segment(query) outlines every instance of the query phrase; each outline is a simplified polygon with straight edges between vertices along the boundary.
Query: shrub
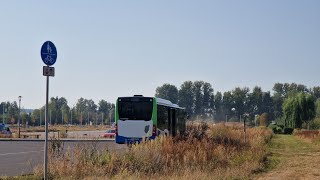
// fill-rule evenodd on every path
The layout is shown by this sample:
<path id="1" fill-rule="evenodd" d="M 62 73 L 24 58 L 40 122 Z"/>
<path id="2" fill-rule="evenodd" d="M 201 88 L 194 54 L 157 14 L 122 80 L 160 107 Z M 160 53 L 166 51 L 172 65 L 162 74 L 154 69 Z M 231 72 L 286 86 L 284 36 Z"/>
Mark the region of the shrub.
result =
<path id="1" fill-rule="evenodd" d="M 259 122 L 260 126 L 264 126 L 267 127 L 269 122 L 269 117 L 268 113 L 263 113 L 260 117 L 259 119 L 260 123 Z"/>
<path id="2" fill-rule="evenodd" d="M 67 138 L 67 132 L 65 131 L 60 131 L 59 134 L 59 138 Z"/>
<path id="3" fill-rule="evenodd" d="M 286 127 L 283 129 L 283 133 L 286 134 L 292 134 L 294 130 L 293 128 Z"/>
<path id="4" fill-rule="evenodd" d="M 277 134 L 281 134 L 283 130 L 281 127 L 281 126 L 275 124 L 271 124 L 267 127 L 271 129 L 272 129 L 273 133 Z"/>
<path id="5" fill-rule="evenodd" d="M 310 122 L 310 129 L 316 130 L 320 129 L 320 118 L 318 118 L 314 119 L 314 120 Z"/>

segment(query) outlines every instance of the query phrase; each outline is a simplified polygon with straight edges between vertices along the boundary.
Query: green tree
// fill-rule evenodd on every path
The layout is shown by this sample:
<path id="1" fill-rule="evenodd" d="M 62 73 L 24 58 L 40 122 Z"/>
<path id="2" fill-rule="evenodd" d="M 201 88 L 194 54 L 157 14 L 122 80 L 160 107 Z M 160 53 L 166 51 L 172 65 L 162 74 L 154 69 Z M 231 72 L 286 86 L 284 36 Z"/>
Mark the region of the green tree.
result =
<path id="1" fill-rule="evenodd" d="M 223 113 L 223 97 L 221 93 L 221 92 L 218 91 L 214 97 L 214 105 L 213 109 L 215 110 L 215 119 L 220 120 L 220 121 L 223 120 L 225 115 Z"/>
<path id="2" fill-rule="evenodd" d="M 19 108 L 16 101 L 15 101 L 11 103 L 8 102 L 7 104 L 8 110 L 7 116 L 8 114 L 8 119 L 10 119 L 10 122 L 13 124 L 18 122 L 19 114 Z"/>
<path id="3" fill-rule="evenodd" d="M 231 110 L 233 107 L 233 96 L 231 92 L 232 91 L 226 91 L 228 92 L 224 92 L 223 97 L 223 111 L 225 115 L 229 115 L 229 117 L 232 113 Z"/>
<path id="4" fill-rule="evenodd" d="M 108 123 L 110 120 L 110 116 L 112 120 L 112 116 L 114 113 L 113 114 L 114 110 L 114 104 L 108 102 L 104 100 L 100 100 L 98 104 L 99 106 L 98 111 L 100 114 L 104 114 L 102 115 L 103 117 L 103 122 L 107 123 L 105 122 L 108 120 L 109 120 Z"/>
<path id="5" fill-rule="evenodd" d="M 203 113 L 202 115 L 204 118 L 211 117 L 213 112 L 214 98 L 213 89 L 211 84 L 207 82 L 204 82 L 203 87 Z"/>
<path id="6" fill-rule="evenodd" d="M 259 114 L 263 113 L 262 112 L 263 106 L 263 93 L 261 87 L 255 86 L 253 89 L 252 94 L 251 92 L 249 96 L 250 102 L 250 109 L 252 113 L 252 115 Z"/>
<path id="7" fill-rule="evenodd" d="M 315 97 L 316 99 L 320 98 L 320 86 L 315 86 L 317 87 L 313 87 L 312 92 L 312 93 Z"/>
<path id="8" fill-rule="evenodd" d="M 316 102 L 316 117 L 319 118 L 320 118 L 320 98 L 318 98 Z"/>
<path id="9" fill-rule="evenodd" d="M 297 128 L 301 128 L 303 122 L 304 122 L 309 125 L 309 122 L 314 118 L 316 114 L 315 111 L 315 107 L 314 98 L 312 95 L 303 93 L 299 93 L 298 95 L 289 97 L 284 101 L 283 106 L 283 112 L 285 116 L 285 125 L 286 127 Z"/>
<path id="10" fill-rule="evenodd" d="M 40 109 L 34 109 L 31 116 L 31 120 L 33 125 L 37 125 L 35 124 L 39 125 L 40 123 Z"/>
<path id="11" fill-rule="evenodd" d="M 86 106 L 86 102 L 85 99 L 81 97 L 80 100 L 79 98 L 76 104 L 76 118 L 80 124 L 83 124 L 84 123 L 84 119 L 85 115 L 84 115 L 86 108 L 87 110 Z"/>
<path id="12" fill-rule="evenodd" d="M 263 92 L 262 97 L 262 103 L 261 112 L 265 112 L 268 113 L 269 119 L 274 119 L 272 112 L 273 112 L 273 100 L 271 96 L 270 91 L 266 92 Z"/>
<path id="13" fill-rule="evenodd" d="M 250 111 L 248 107 L 249 97 L 249 88 L 245 87 L 243 88 L 237 87 L 232 91 L 233 103 L 233 109 L 234 107 L 236 112 L 237 117 L 238 117 L 242 116 L 245 112 L 249 112 Z"/>
<path id="14" fill-rule="evenodd" d="M 181 107 L 185 107 L 186 112 L 190 115 L 193 115 L 194 99 L 193 86 L 193 82 L 191 81 L 185 81 L 181 86 L 179 92 L 179 104 Z"/>
<path id="15" fill-rule="evenodd" d="M 194 102 L 194 111 L 195 115 L 202 115 L 204 112 L 203 106 L 204 102 L 204 98 L 203 89 L 204 82 L 202 81 L 195 81 L 193 85 L 194 85 L 193 87 L 194 99 L 195 97 Z"/>
<path id="16" fill-rule="evenodd" d="M 169 84 L 166 83 L 161 86 L 156 88 L 156 92 L 155 97 L 161 98 L 169 100 L 173 103 L 178 103 L 178 90 L 176 86 Z"/>

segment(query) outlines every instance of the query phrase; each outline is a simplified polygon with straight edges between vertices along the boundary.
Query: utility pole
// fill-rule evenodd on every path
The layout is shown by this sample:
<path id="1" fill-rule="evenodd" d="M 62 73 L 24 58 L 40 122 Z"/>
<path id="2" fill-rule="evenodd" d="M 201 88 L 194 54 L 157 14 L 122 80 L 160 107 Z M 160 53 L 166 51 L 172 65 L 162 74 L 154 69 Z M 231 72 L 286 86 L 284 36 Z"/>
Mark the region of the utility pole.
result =
<path id="1" fill-rule="evenodd" d="M 40 109 L 40 128 L 42 124 L 41 113 L 41 107 Z"/>
<path id="2" fill-rule="evenodd" d="M 102 115 L 102 122 L 101 120 L 102 127 L 104 125 L 103 118 L 103 111 L 101 115 Z"/>
<path id="3" fill-rule="evenodd" d="M 88 127 L 90 125 L 89 116 L 89 110 L 88 113 Z"/>
<path id="4" fill-rule="evenodd" d="M 95 126 L 97 126 L 97 118 L 98 120 L 97 111 L 96 113 Z"/>
<path id="5" fill-rule="evenodd" d="M 109 109 L 109 113 L 110 123 L 110 128 L 112 126 L 111 122 L 112 124 L 111 119 L 111 118 L 113 107 Z"/>
<path id="6" fill-rule="evenodd" d="M 82 111 L 81 114 L 81 125 L 83 125 L 83 120 Z"/>
<path id="7" fill-rule="evenodd" d="M 5 113 L 6 109 L 5 106 L 5 102 L 3 105 L 3 125 L 5 122 Z"/>
<path id="8" fill-rule="evenodd" d="M 246 143 L 246 124 L 245 123 L 247 115 L 245 113 L 244 115 L 244 122 L 243 120 L 244 124 L 244 143 Z"/>
<path id="9" fill-rule="evenodd" d="M 71 126 L 72 124 L 72 108 L 71 110 Z"/>
<path id="10" fill-rule="evenodd" d="M 20 138 L 20 124 L 21 114 L 21 110 L 20 106 L 21 102 L 21 96 L 17 97 L 19 98 L 19 113 L 18 126 L 18 138 Z"/>

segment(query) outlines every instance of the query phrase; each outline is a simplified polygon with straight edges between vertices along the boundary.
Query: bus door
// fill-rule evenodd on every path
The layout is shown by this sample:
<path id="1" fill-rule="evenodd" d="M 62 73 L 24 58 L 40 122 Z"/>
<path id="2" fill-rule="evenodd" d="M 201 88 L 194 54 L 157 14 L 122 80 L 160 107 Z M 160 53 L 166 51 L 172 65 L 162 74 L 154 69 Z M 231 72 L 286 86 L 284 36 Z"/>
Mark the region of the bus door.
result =
<path id="1" fill-rule="evenodd" d="M 172 136 L 176 136 L 176 109 L 173 109 L 172 107 L 171 112 L 171 134 Z"/>
<path id="2" fill-rule="evenodd" d="M 171 129 L 172 124 L 171 126 L 172 122 L 171 123 L 172 119 L 171 121 L 172 117 L 172 112 L 170 107 L 168 107 L 168 132 L 169 134 L 167 135 L 171 135 L 171 131 L 172 127 Z"/>

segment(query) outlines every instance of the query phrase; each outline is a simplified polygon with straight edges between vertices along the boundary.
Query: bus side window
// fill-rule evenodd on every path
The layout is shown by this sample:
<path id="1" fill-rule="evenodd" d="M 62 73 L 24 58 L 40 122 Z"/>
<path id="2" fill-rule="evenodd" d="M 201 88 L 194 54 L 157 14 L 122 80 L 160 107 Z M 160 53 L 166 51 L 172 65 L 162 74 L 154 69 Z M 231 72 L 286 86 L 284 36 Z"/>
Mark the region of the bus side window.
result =
<path id="1" fill-rule="evenodd" d="M 167 107 L 159 105 L 157 107 L 158 114 L 157 112 L 157 117 L 158 125 L 157 125 L 160 130 L 164 130 L 168 128 L 168 112 Z"/>

